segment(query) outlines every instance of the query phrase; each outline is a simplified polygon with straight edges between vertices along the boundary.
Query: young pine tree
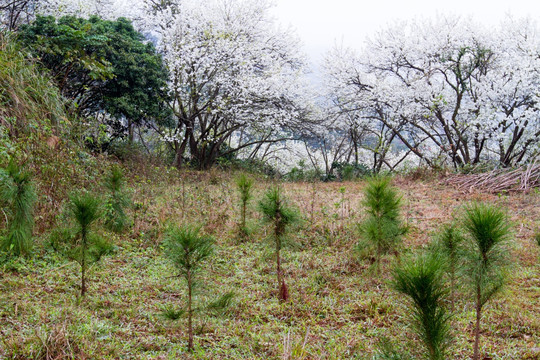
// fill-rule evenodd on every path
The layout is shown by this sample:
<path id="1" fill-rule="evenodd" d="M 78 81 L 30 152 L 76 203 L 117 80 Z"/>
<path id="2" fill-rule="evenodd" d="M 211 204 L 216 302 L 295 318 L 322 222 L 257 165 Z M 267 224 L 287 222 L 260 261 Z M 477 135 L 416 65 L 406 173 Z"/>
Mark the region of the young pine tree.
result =
<path id="1" fill-rule="evenodd" d="M 100 208 L 101 202 L 99 198 L 93 194 L 86 192 L 74 193 L 70 198 L 69 209 L 69 214 L 72 219 L 73 225 L 55 230 L 52 235 L 52 244 L 55 249 L 61 252 L 69 258 L 79 263 L 81 267 L 81 296 L 85 295 L 87 291 L 87 270 L 90 265 L 100 260 L 103 255 L 110 253 L 112 249 L 112 245 L 96 234 L 92 232 L 92 225 L 97 222 L 101 215 Z"/>
<path id="2" fill-rule="evenodd" d="M 242 174 L 237 178 L 236 183 L 240 194 L 241 208 L 240 231 L 243 236 L 247 235 L 246 220 L 246 216 L 248 203 L 251 199 L 253 195 L 252 196 L 253 179 L 244 174 Z"/>
<path id="3" fill-rule="evenodd" d="M 123 190 L 124 184 L 124 177 L 121 168 L 117 167 L 113 167 L 105 182 L 106 187 L 110 192 L 105 205 L 106 209 L 105 216 L 105 224 L 108 229 L 118 233 L 122 232 L 128 224 L 128 220 L 124 208 L 128 206 L 129 202 Z"/>
<path id="4" fill-rule="evenodd" d="M 31 174 L 18 166 L 15 162 L 11 161 L 6 169 L 0 169 L 0 202 L 5 208 L 7 231 L 2 240 L 1 246 L 3 250 L 14 255 L 29 255 L 32 245 L 32 235 L 34 222 L 33 213 L 36 196 L 31 180 Z"/>
<path id="5" fill-rule="evenodd" d="M 288 289 L 285 283 L 283 276 L 281 264 L 281 251 L 283 247 L 286 233 L 288 227 L 300 219 L 297 211 L 288 204 L 279 187 L 275 187 L 268 190 L 259 204 L 259 209 L 263 216 L 263 220 L 272 226 L 274 244 L 275 248 L 277 279 L 279 294 L 279 299 L 285 301 L 289 298 Z"/>
<path id="6" fill-rule="evenodd" d="M 369 180 L 364 191 L 364 199 L 362 203 L 367 213 L 367 217 L 359 226 L 361 238 L 359 246 L 362 252 L 375 253 L 375 259 L 378 269 L 380 258 L 385 254 L 396 250 L 396 247 L 400 244 L 402 237 L 407 231 L 406 227 L 402 225 L 399 212 L 401 200 L 396 191 L 390 184 L 390 178 L 386 177 L 376 177 Z"/>
<path id="7" fill-rule="evenodd" d="M 179 272 L 178 277 L 182 277 L 186 281 L 187 289 L 187 303 L 185 309 L 175 310 L 170 308 L 165 310 L 164 315 L 171 320 L 175 320 L 186 314 L 188 319 L 188 351 L 193 351 L 194 347 L 193 322 L 194 313 L 203 310 L 212 312 L 224 309 L 229 306 L 234 294 L 229 292 L 220 297 L 215 301 L 203 307 L 194 307 L 195 291 L 198 285 L 198 275 L 202 271 L 204 263 L 212 254 L 214 243 L 211 237 L 200 235 L 198 228 L 181 227 L 171 229 L 168 233 L 165 244 L 166 252 L 166 256 L 171 260 L 173 264 Z"/>
<path id="8" fill-rule="evenodd" d="M 455 307 L 455 303 L 457 280 L 457 275 L 460 264 L 462 260 L 463 246 L 463 241 L 464 239 L 458 227 L 453 224 L 445 224 L 438 235 L 435 251 L 441 256 L 444 262 L 444 266 L 448 274 L 448 277 L 450 281 L 450 297 L 452 312 Z"/>
<path id="9" fill-rule="evenodd" d="M 474 292 L 476 316 L 474 349 L 473 360 L 480 359 L 479 349 L 482 312 L 485 304 L 496 294 L 500 291 L 504 283 L 504 268 L 507 261 L 508 248 L 506 244 L 510 237 L 510 229 L 506 215 L 499 209 L 491 205 L 477 203 L 469 206 L 465 209 L 465 214 L 462 225 L 467 238 L 465 274 L 468 276 Z"/>
<path id="10" fill-rule="evenodd" d="M 447 359 L 447 349 L 450 339 L 449 328 L 449 317 L 443 303 L 446 294 L 441 269 L 442 263 L 439 258 L 432 256 L 423 256 L 414 261 L 407 262 L 398 268 L 394 270 L 392 285 L 394 289 L 408 297 L 408 304 L 412 318 L 414 328 L 426 349 L 427 359 L 432 360 L 442 360 Z"/>

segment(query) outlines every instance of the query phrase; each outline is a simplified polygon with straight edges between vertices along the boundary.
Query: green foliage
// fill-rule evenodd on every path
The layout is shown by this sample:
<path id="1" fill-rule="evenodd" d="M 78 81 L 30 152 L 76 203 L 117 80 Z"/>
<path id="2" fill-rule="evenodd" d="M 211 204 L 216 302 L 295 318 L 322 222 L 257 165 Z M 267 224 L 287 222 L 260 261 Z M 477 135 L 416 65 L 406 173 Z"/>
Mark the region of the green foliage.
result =
<path id="1" fill-rule="evenodd" d="M 467 238 L 464 270 L 474 293 L 476 314 L 475 341 L 473 359 L 479 359 L 480 322 L 483 306 L 496 294 L 502 289 L 505 279 L 504 271 L 509 251 L 507 243 L 510 238 L 510 230 L 508 221 L 504 212 L 494 206 L 480 203 L 476 203 L 468 206 L 465 210 L 465 215 L 462 221 L 462 225 Z"/>
<path id="2" fill-rule="evenodd" d="M 534 235 L 534 239 L 539 247 L 540 247 L 540 229 L 536 231 Z"/>
<path id="3" fill-rule="evenodd" d="M 186 313 L 185 309 L 178 309 L 170 305 L 168 305 L 163 308 L 162 312 L 162 316 L 167 319 L 170 320 L 175 321 L 183 317 Z"/>
<path id="4" fill-rule="evenodd" d="M 402 355 L 395 349 L 393 345 L 388 338 L 384 337 L 379 342 L 377 346 L 378 351 L 374 358 L 376 360 L 404 360 L 409 358 Z"/>
<path id="5" fill-rule="evenodd" d="M 236 180 L 236 184 L 240 194 L 241 208 L 240 230 L 244 235 L 247 233 L 246 226 L 246 218 L 247 208 L 249 200 L 253 197 L 252 193 L 252 189 L 254 182 L 254 180 L 246 175 L 247 174 L 242 173 Z"/>
<path id="6" fill-rule="evenodd" d="M 216 314 L 225 310 L 232 302 L 234 294 L 228 292 L 205 306 L 198 307 L 194 307 L 194 291 L 198 284 L 198 273 L 202 271 L 204 262 L 213 254 L 214 241 L 210 236 L 199 235 L 200 228 L 184 227 L 175 227 L 169 230 L 165 243 L 166 255 L 174 265 L 179 273 L 178 276 L 185 279 L 187 286 L 187 303 L 185 308 L 176 309 L 169 306 L 164 309 L 163 315 L 170 320 L 177 320 L 185 314 L 188 316 L 188 350 L 193 352 L 193 316 L 195 312 L 204 311 Z"/>
<path id="7" fill-rule="evenodd" d="M 390 184 L 390 178 L 386 177 L 376 177 L 369 180 L 364 191 L 364 199 L 362 203 L 367 213 L 367 217 L 359 226 L 361 241 L 358 243 L 360 251 L 368 253 L 376 253 L 375 259 L 378 263 L 382 255 L 396 250 L 401 241 L 403 235 L 407 232 L 407 228 L 402 225 L 399 212 L 401 200 L 396 191 Z"/>
<path id="8" fill-rule="evenodd" d="M 105 186 L 110 192 L 106 201 L 105 208 L 105 224 L 108 229 L 118 233 L 122 232 L 128 226 L 128 219 L 124 209 L 129 205 L 129 201 L 123 190 L 124 186 L 124 177 L 121 168 L 115 166 L 108 175 L 105 180 Z"/>
<path id="9" fill-rule="evenodd" d="M 342 181 L 351 181 L 359 178 L 363 178 L 371 175 L 372 171 L 365 164 L 359 163 L 353 163 L 335 162 L 332 164 L 332 168 L 336 175 L 336 177 Z"/>
<path id="10" fill-rule="evenodd" d="M 300 219 L 298 211 L 289 205 L 287 199 L 282 194 L 280 187 L 273 187 L 267 191 L 259 203 L 259 210 L 263 216 L 263 220 L 268 223 L 273 225 L 273 231 L 276 239 L 282 239 L 286 232 L 287 227 L 296 222 Z"/>
<path id="11" fill-rule="evenodd" d="M 84 296 L 87 290 L 86 281 L 86 277 L 87 267 L 91 264 L 100 261 L 101 257 L 112 252 L 112 245 L 107 241 L 95 233 L 91 232 L 92 225 L 98 221 L 102 215 L 101 210 L 101 200 L 94 194 L 81 191 L 70 196 L 69 208 L 69 212 L 72 222 L 64 226 L 54 230 L 51 235 L 51 243 L 54 249 L 58 251 L 70 259 L 79 263 L 81 267 L 81 296 Z"/>
<path id="12" fill-rule="evenodd" d="M 205 260 L 212 254 L 214 241 L 211 237 L 207 236 L 199 235 L 200 228 L 178 227 L 170 230 L 167 236 L 165 244 L 166 251 L 166 255 L 172 262 L 179 272 L 182 277 L 187 281 L 192 281 L 193 286 L 195 280 L 194 276 L 200 271 Z"/>
<path id="13" fill-rule="evenodd" d="M 7 233 L 2 238 L 1 249 L 16 256 L 29 254 L 32 246 L 32 234 L 34 223 L 33 211 L 36 200 L 36 195 L 31 180 L 31 174 L 20 167 L 14 161 L 10 161 L 9 165 L 4 169 L 0 169 L 0 204 L 6 217 L 7 229 Z"/>
<path id="14" fill-rule="evenodd" d="M 8 135 L 13 138 L 37 129 L 42 131 L 53 126 L 58 126 L 61 121 L 66 119 L 64 105 L 61 95 L 48 76 L 37 69 L 36 65 L 27 58 L 17 42 L 12 35 L 0 32 L 0 130 L 5 129 Z M 3 139 L 0 145 L 0 155 L 5 147 Z"/>
<path id="15" fill-rule="evenodd" d="M 430 256 L 423 256 L 413 261 L 409 261 L 394 270 L 392 284 L 394 289 L 408 297 L 409 301 L 408 305 L 410 309 L 414 326 L 419 337 L 427 350 L 427 358 L 431 360 L 441 360 L 447 358 L 446 350 L 449 343 L 449 317 L 443 303 L 446 293 L 441 273 L 442 262 L 438 257 Z"/>
<path id="16" fill-rule="evenodd" d="M 235 296 L 235 292 L 227 292 L 219 297 L 215 300 L 207 304 L 205 310 L 211 314 L 218 315 L 224 312 L 230 308 L 234 300 Z"/>
<path id="17" fill-rule="evenodd" d="M 507 244 L 510 237 L 510 227 L 505 213 L 500 209 L 492 205 L 477 203 L 467 207 L 465 211 L 465 216 L 463 220 L 463 227 L 468 241 L 467 246 L 466 271 L 472 284 L 475 289 L 480 288 L 481 292 L 480 305 L 483 306 L 494 295 L 501 289 L 504 283 L 504 268 L 507 263 L 509 250 Z"/>
<path id="18" fill-rule="evenodd" d="M 126 131 L 132 135 L 130 126 L 151 119 L 161 122 L 167 122 L 170 112 L 165 108 L 167 72 L 161 58 L 157 53 L 151 42 L 144 42 L 144 37 L 134 29 L 129 20 L 122 18 L 112 21 L 103 20 L 97 17 L 85 19 L 68 16 L 60 18 L 38 16 L 32 24 L 21 27 L 18 33 L 21 40 L 49 71 L 55 79 L 63 95 L 72 101 L 78 114 L 91 114 L 104 110 L 114 117 L 108 124 L 114 129 L 113 137 L 122 136 Z M 123 118 L 127 119 L 128 127 L 119 120 Z"/>

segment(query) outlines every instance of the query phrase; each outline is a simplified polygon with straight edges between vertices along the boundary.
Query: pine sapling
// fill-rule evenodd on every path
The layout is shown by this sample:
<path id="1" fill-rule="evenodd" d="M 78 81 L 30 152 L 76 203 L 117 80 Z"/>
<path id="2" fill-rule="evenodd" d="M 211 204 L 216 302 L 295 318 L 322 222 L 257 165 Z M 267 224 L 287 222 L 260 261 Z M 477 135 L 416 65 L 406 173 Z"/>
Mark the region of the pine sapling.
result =
<path id="1" fill-rule="evenodd" d="M 289 205 L 285 197 L 283 196 L 279 187 L 275 187 L 268 190 L 259 204 L 259 209 L 263 216 L 263 220 L 272 226 L 275 249 L 277 281 L 279 292 L 279 299 L 283 301 L 287 300 L 289 296 L 287 287 L 284 280 L 281 263 L 281 253 L 288 227 L 299 219 L 299 215 L 295 209 Z"/>
<path id="2" fill-rule="evenodd" d="M 480 360 L 480 354 L 479 350 L 482 312 L 485 304 L 502 289 L 504 282 L 504 268 L 507 261 L 508 248 L 506 244 L 510 237 L 510 230 L 507 218 L 503 211 L 491 205 L 477 203 L 469 206 L 465 209 L 465 215 L 462 221 L 463 228 L 467 238 L 465 274 L 468 276 L 474 292 L 476 316 L 473 360 Z"/>
<path id="3" fill-rule="evenodd" d="M 379 261 L 383 255 L 390 252 L 397 251 L 396 247 L 400 244 L 403 235 L 407 232 L 407 228 L 403 226 L 400 217 L 401 198 L 397 194 L 396 190 L 390 185 L 390 178 L 386 177 L 376 177 L 369 180 L 364 191 L 364 199 L 362 203 L 367 213 L 367 217 L 359 226 L 361 240 L 358 245 L 361 250 L 370 253 L 375 253 L 375 261 L 379 270 Z"/>
<path id="4" fill-rule="evenodd" d="M 175 267 L 179 272 L 178 277 L 182 277 L 186 282 L 187 288 L 187 302 L 186 307 L 178 310 L 171 308 L 165 309 L 164 316 L 172 320 L 177 320 L 187 313 L 188 327 L 188 351 L 193 351 L 194 347 L 193 316 L 197 312 L 205 311 L 212 313 L 218 312 L 225 309 L 230 305 L 234 295 L 230 292 L 223 295 L 216 300 L 201 307 L 194 307 L 195 291 L 198 286 L 198 274 L 202 272 L 205 261 L 213 254 L 214 243 L 213 238 L 199 234 L 199 228 L 180 227 L 171 229 L 168 233 L 165 244 L 166 251 L 166 255 L 172 262 Z"/>
<path id="5" fill-rule="evenodd" d="M 243 236 L 247 235 L 246 220 L 247 208 L 248 204 L 252 197 L 252 188 L 254 183 L 253 179 L 244 174 L 242 174 L 237 178 L 236 183 L 240 194 L 241 210 L 240 227 L 240 231 Z"/>
<path id="6" fill-rule="evenodd" d="M 446 224 L 442 229 L 438 236 L 438 240 L 436 246 L 436 251 L 442 257 L 450 282 L 450 299 L 452 312 L 455 308 L 455 304 L 457 280 L 457 271 L 459 268 L 460 263 L 462 259 L 463 248 L 463 236 L 457 226 L 453 224 Z"/>
<path id="7" fill-rule="evenodd" d="M 101 216 L 100 206 L 102 201 L 93 194 L 86 192 L 79 192 L 74 194 L 70 198 L 69 209 L 69 213 L 73 223 L 57 229 L 53 232 L 51 242 L 54 248 L 69 258 L 79 263 L 81 270 L 81 296 L 85 295 L 87 291 L 87 270 L 90 265 L 100 260 L 102 256 L 112 252 L 112 245 L 92 231 L 92 226 L 98 221 Z"/>
<path id="8" fill-rule="evenodd" d="M 124 177 L 121 168 L 117 167 L 113 167 L 110 173 L 106 178 L 105 183 L 106 188 L 110 191 L 105 206 L 106 209 L 105 214 L 105 224 L 108 229 L 118 233 L 122 232 L 128 224 L 128 219 L 124 209 L 129 205 L 129 201 L 123 189 L 124 187 Z"/>
<path id="9" fill-rule="evenodd" d="M 408 297 L 408 304 L 412 318 L 413 326 L 427 351 L 427 358 L 431 360 L 442 360 L 447 359 L 447 348 L 449 344 L 449 317 L 443 304 L 446 294 L 441 269 L 442 263 L 439 258 L 432 256 L 423 256 L 414 261 L 407 262 L 398 268 L 394 270 L 392 284 L 393 288 Z"/>
<path id="10" fill-rule="evenodd" d="M 21 168 L 12 160 L 6 169 L 0 169 L 0 203 L 5 209 L 7 228 L 7 234 L 3 237 L 1 246 L 3 250 L 15 255 L 29 255 L 32 245 L 32 235 L 34 223 L 33 213 L 36 196 L 31 180 L 31 174 Z"/>

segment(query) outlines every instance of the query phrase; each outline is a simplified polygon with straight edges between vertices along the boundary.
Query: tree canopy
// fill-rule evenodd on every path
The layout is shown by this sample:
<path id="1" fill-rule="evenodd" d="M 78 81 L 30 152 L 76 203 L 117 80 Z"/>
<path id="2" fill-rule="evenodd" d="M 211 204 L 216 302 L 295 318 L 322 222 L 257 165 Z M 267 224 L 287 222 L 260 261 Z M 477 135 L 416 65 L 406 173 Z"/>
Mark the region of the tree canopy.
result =
<path id="1" fill-rule="evenodd" d="M 113 136 L 120 136 L 128 133 L 132 139 L 133 124 L 140 125 L 147 121 L 166 121 L 168 113 L 165 103 L 167 96 L 167 72 L 160 55 L 156 53 L 154 45 L 150 42 L 145 41 L 143 35 L 136 31 L 129 20 L 121 18 L 115 21 L 103 20 L 95 16 L 85 19 L 69 16 L 59 18 L 38 16 L 32 24 L 20 26 L 19 38 L 51 73 L 55 79 L 63 95 L 72 101 L 78 114 L 89 115 L 104 111 L 111 117 L 107 124 L 112 126 Z"/>

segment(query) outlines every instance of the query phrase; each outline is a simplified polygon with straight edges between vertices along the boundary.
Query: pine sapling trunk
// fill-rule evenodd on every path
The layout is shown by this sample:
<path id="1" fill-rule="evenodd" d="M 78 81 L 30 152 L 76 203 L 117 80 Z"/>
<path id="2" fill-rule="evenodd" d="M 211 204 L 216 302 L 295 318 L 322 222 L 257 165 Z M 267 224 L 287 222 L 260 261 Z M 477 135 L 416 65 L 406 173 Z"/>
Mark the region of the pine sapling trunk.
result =
<path id="1" fill-rule="evenodd" d="M 480 284 L 477 284 L 476 291 L 476 317 L 475 336 L 474 351 L 473 356 L 473 360 L 479 360 L 479 354 L 480 332 L 480 324 L 482 307 L 481 300 L 481 288 Z"/>
<path id="2" fill-rule="evenodd" d="M 87 237 L 87 231 L 86 227 L 83 227 L 81 236 L 82 240 L 81 253 L 81 296 L 84 296 L 86 292 L 86 259 Z"/>
<path id="3" fill-rule="evenodd" d="M 183 176 L 182 178 L 182 218 L 184 218 L 185 212 L 185 180 Z"/>
<path id="4" fill-rule="evenodd" d="M 276 254 L 277 278 L 278 287 L 279 295 L 279 299 L 282 301 L 286 301 L 288 298 L 288 290 L 282 275 L 281 262 L 280 254 L 281 246 L 281 239 L 280 237 L 282 232 L 281 225 L 281 216 L 278 211 L 276 218 L 275 227 L 274 232 L 275 230 Z"/>
<path id="5" fill-rule="evenodd" d="M 382 235 L 382 230 L 380 220 L 380 215 L 379 218 L 377 222 L 377 238 L 378 236 L 377 243 L 377 247 L 376 266 L 376 271 L 378 275 L 380 272 L 380 262 L 382 255 L 383 251 L 382 250 L 382 240 L 383 242 Z"/>
<path id="6" fill-rule="evenodd" d="M 450 291 L 451 309 L 453 313 L 455 310 L 455 277 L 456 279 L 455 272 L 455 263 L 454 259 L 451 260 L 450 271 L 450 275 L 451 287 Z"/>
<path id="7" fill-rule="evenodd" d="M 312 189 L 311 207 L 310 214 L 310 223 L 313 224 L 314 220 L 314 207 L 316 192 L 315 186 L 315 182 L 313 182 Z"/>
<path id="8" fill-rule="evenodd" d="M 276 245 L 276 257 L 277 273 L 277 277 L 278 287 L 281 286 L 282 279 L 281 274 L 281 269 L 280 252 L 279 245 Z"/>
<path id="9" fill-rule="evenodd" d="M 192 311 L 192 282 L 191 273 L 188 273 L 188 279 L 187 283 L 188 287 L 188 351 L 192 352 L 194 348 L 193 343 L 194 342 L 193 335 Z"/>
<path id="10" fill-rule="evenodd" d="M 241 219 L 242 231 L 245 232 L 246 222 L 246 215 L 247 201 L 243 200 L 241 214 Z"/>

